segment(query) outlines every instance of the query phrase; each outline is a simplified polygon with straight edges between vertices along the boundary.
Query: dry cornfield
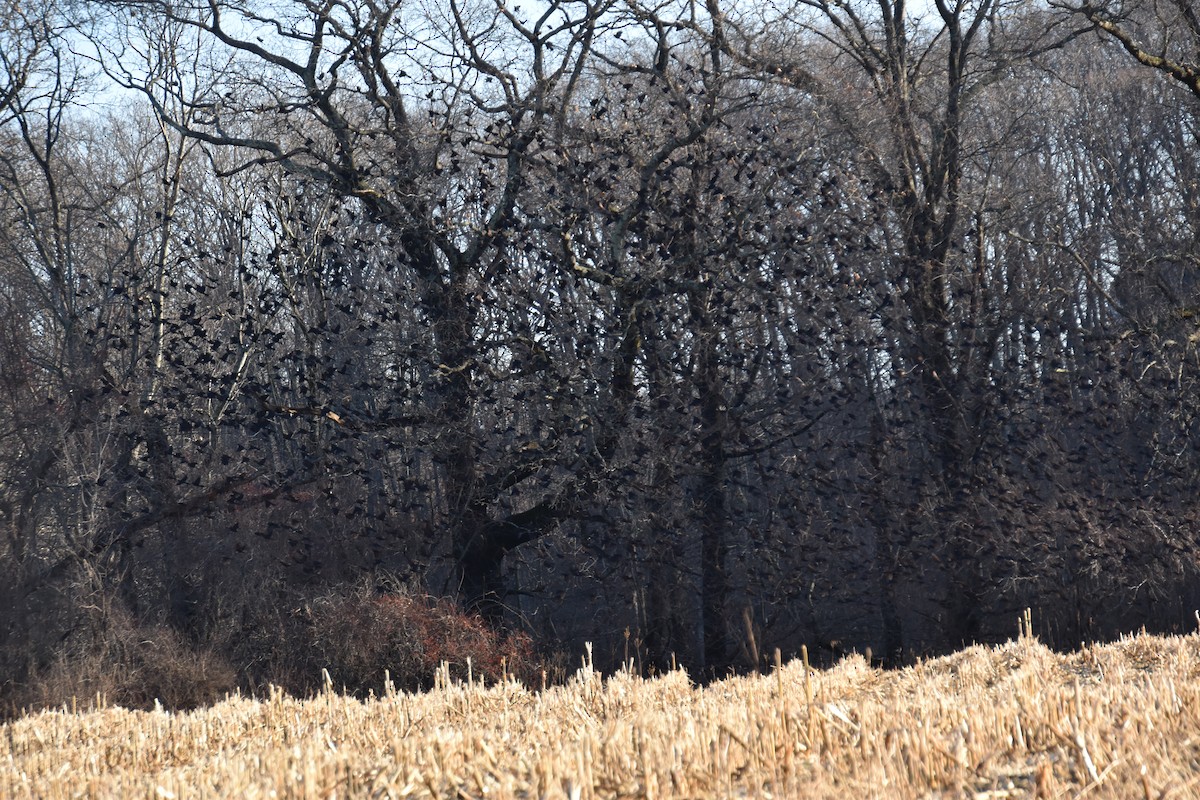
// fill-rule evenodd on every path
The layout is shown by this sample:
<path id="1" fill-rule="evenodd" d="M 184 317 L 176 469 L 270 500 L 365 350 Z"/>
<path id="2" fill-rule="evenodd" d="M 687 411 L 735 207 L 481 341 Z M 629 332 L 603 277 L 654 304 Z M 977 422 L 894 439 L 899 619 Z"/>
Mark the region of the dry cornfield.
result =
<path id="1" fill-rule="evenodd" d="M 7 798 L 543 798 L 876 797 L 899 798 L 1180 798 L 1200 796 L 1200 635 L 1172 638 L 1140 635 L 1066 655 L 1055 654 L 1029 635 L 995 648 L 974 647 L 899 671 L 879 671 L 855 656 L 826 671 L 812 671 L 795 661 L 765 676 L 733 678 L 698 688 L 680 671 L 647 681 L 625 673 L 604 679 L 585 665 L 567 685 L 532 692 L 514 683 L 492 686 L 447 684 L 421 695 L 390 692 L 363 702 L 331 691 L 305 702 L 277 692 L 262 700 L 235 697 L 208 709 L 187 713 L 104 709 L 32 713 L 5 726 L 0 741 L 0 797 Z"/>

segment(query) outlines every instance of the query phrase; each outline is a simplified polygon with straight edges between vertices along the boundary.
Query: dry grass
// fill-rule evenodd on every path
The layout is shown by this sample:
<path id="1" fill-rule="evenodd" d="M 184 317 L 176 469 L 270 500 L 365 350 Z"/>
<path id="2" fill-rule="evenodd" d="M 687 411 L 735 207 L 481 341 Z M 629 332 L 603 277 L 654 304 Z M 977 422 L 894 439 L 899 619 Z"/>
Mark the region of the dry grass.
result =
<path id="1" fill-rule="evenodd" d="M 880 672 L 856 656 L 827 671 L 813 672 L 794 662 L 771 675 L 732 679 L 698 689 L 680 672 L 650 681 L 623 675 L 604 680 L 585 667 L 567 686 L 532 693 L 512 683 L 491 687 L 445 684 L 425 695 L 393 693 L 365 702 L 332 693 L 301 702 L 278 692 L 266 700 L 230 699 L 210 709 L 177 714 L 108 708 L 87 713 L 41 712 L 5 725 L 0 738 L 0 798 L 120 797 L 375 798 L 653 798 L 698 797 L 915 798 L 1182 798 L 1200 795 L 1200 637 L 1164 638 L 1143 635 L 1062 657 L 1027 637 L 995 649 L 973 648 L 902 671 Z"/>

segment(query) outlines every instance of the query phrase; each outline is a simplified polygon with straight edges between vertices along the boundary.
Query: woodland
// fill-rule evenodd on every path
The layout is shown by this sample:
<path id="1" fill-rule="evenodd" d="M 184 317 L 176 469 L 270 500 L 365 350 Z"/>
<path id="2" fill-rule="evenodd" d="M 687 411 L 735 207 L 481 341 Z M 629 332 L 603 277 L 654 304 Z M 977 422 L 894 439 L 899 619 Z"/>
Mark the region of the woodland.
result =
<path id="1" fill-rule="evenodd" d="M 509 654 L 499 668 L 593 647 L 597 668 L 686 666 L 696 677 L 758 667 L 773 649 L 829 660 L 855 650 L 888 667 L 971 643 L 1010 639 L 1027 607 L 1041 640 L 1065 648 L 1132 630 L 1193 631 L 1200 606 L 1200 373 L 1200 22 L 1194 0 L 760 0 L 33 0 L 0 2 L 0 700 L 17 704 L 94 687 L 105 670 L 243 686 L 311 687 L 323 666 L 351 688 L 389 635 L 395 664 L 424 636 L 423 657 L 456 658 L 465 632 Z"/>

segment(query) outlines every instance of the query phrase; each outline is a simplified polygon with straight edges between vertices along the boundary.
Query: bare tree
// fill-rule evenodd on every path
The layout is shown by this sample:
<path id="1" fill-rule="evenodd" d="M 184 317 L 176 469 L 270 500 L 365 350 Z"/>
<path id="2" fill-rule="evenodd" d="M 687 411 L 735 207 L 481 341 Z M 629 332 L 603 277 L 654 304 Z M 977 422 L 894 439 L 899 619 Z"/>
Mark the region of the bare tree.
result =
<path id="1" fill-rule="evenodd" d="M 506 552 L 540 535 L 560 519 L 584 487 L 556 489 L 526 508 L 496 517 L 496 497 L 549 466 L 544 460 L 521 459 L 491 475 L 481 461 L 478 390 L 486 371 L 480 338 L 488 320 L 485 305 L 514 256 L 511 230 L 527 213 L 519 203 L 531 162 L 575 92 L 607 3 L 563 2 L 528 19 L 505 6 L 448 4 L 439 13 L 416 18 L 400 5 L 365 9 L 297 4 L 280 18 L 265 19 L 250 6 L 215 4 L 188 9 L 156 4 L 112 5 L 114 11 L 147 12 L 161 23 L 195 33 L 206 53 L 221 53 L 203 87 L 165 79 L 165 49 L 151 67 L 135 72 L 129 58 L 111 52 L 126 71 L 122 80 L 146 93 L 167 125 L 196 142 L 236 149 L 245 156 L 237 169 L 276 164 L 296 179 L 323 186 L 364 210 L 373 225 L 380 226 L 413 279 L 411 299 L 430 328 L 429 372 L 418 405 L 438 429 L 435 461 L 437 496 L 449 524 L 456 585 L 468 600 L 495 615 L 503 595 L 500 567 Z M 352 427 L 374 423 L 335 412 L 322 397 L 287 403 L 263 394 L 262 407 L 276 413 L 306 413 Z M 570 455 L 566 464 L 586 484 L 599 463 Z M 618 418 L 628 395 L 616 383 L 611 388 Z M 277 123 L 262 127 L 264 108 L 277 109 Z M 124 42 L 144 41 L 146 32 L 130 30 Z"/>
<path id="2" fill-rule="evenodd" d="M 1056 7 L 1071 11 L 1089 20 L 1095 28 L 1115 41 L 1138 62 L 1165 75 L 1182 84 L 1195 96 L 1200 97 L 1200 65 L 1196 60 L 1196 49 L 1200 42 L 1200 18 L 1192 0 L 1149 0 L 1135 3 L 1051 3 Z"/>

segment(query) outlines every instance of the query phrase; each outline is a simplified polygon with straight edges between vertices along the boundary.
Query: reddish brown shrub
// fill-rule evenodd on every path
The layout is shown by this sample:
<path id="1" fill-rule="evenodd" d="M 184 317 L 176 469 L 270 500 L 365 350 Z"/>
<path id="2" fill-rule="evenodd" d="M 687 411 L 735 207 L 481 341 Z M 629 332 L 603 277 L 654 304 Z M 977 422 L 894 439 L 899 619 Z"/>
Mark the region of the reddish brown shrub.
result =
<path id="1" fill-rule="evenodd" d="M 502 633 L 488 626 L 478 615 L 468 614 L 450 600 L 403 593 L 374 596 L 361 593 L 348 596 L 337 595 L 315 602 L 311 608 L 315 651 L 337 687 L 356 692 L 382 688 L 386 669 L 395 687 L 410 690 L 430 687 L 442 662 L 448 663 L 452 679 L 467 680 L 469 658 L 471 679 L 495 682 L 509 675 L 530 683 L 540 673 L 531 638 L 522 633 Z"/>

